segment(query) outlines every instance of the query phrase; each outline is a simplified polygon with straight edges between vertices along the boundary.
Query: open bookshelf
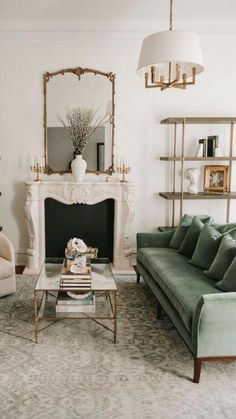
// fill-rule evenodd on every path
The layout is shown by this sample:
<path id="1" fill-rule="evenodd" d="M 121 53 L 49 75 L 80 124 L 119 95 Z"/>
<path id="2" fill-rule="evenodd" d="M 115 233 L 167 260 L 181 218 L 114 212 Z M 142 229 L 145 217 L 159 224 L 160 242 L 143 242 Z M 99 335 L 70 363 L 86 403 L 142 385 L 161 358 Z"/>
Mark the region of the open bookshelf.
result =
<path id="1" fill-rule="evenodd" d="M 171 156 L 160 157 L 161 161 L 171 162 L 173 166 L 172 187 L 170 192 L 159 192 L 160 197 L 172 202 L 172 222 L 171 227 L 175 226 L 176 213 L 176 207 L 175 202 L 180 200 L 180 211 L 179 218 L 181 219 L 183 215 L 183 200 L 214 200 L 227 200 L 226 215 L 226 222 L 229 222 L 230 210 L 230 202 L 232 199 L 236 199 L 236 192 L 232 191 L 231 192 L 232 169 L 232 162 L 236 160 L 236 156 L 233 156 L 234 126 L 236 122 L 236 117 L 170 117 L 161 121 L 161 124 L 173 125 L 174 129 L 173 134 L 173 152 Z M 217 157 L 205 157 L 185 156 L 185 144 L 186 136 L 185 132 L 187 124 L 227 124 L 230 126 L 229 151 L 228 155 Z M 228 162 L 229 166 L 228 192 L 221 193 L 211 192 L 200 192 L 196 194 L 191 194 L 184 191 L 184 180 L 185 162 L 188 161 L 203 161 L 216 162 L 214 161 Z M 177 125 L 181 125 L 181 145 L 180 156 L 177 155 Z M 180 161 L 180 190 L 177 190 L 176 184 L 177 174 L 176 163 Z M 165 228 L 170 229 L 169 225 L 161 228 L 163 232 Z"/>

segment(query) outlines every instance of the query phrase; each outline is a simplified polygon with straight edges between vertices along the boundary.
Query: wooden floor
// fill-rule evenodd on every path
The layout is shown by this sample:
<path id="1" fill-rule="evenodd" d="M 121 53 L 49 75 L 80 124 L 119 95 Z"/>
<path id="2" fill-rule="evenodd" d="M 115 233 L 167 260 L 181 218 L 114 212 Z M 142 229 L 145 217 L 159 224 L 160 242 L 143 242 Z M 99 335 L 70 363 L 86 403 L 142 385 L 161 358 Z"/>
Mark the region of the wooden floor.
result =
<path id="1" fill-rule="evenodd" d="M 25 266 L 23 265 L 21 266 L 15 266 L 15 273 L 18 274 L 22 274 L 24 270 Z"/>

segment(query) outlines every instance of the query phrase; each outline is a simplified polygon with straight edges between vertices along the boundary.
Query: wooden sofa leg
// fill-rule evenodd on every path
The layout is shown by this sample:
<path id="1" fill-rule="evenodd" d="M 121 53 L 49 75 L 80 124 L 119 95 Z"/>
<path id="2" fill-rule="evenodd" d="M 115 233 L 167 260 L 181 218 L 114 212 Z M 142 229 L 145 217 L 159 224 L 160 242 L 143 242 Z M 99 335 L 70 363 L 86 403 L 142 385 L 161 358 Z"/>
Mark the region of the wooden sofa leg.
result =
<path id="1" fill-rule="evenodd" d="M 161 306 L 159 302 L 157 302 L 157 319 L 161 320 L 163 316 L 163 311 Z"/>
<path id="2" fill-rule="evenodd" d="M 194 358 L 194 380 L 193 378 L 194 383 L 199 383 L 200 379 L 201 370 L 202 362 L 201 358 Z"/>
<path id="3" fill-rule="evenodd" d="M 137 270 L 137 284 L 140 283 L 140 274 Z"/>

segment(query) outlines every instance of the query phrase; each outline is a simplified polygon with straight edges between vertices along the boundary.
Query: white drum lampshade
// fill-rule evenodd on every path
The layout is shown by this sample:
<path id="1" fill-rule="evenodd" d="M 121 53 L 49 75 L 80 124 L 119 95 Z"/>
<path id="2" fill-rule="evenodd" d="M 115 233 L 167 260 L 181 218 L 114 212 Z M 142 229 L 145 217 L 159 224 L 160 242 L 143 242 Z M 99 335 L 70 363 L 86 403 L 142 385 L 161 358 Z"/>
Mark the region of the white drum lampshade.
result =
<path id="1" fill-rule="evenodd" d="M 144 76 L 145 72 L 151 74 L 151 67 L 156 66 L 159 71 L 159 76 L 164 75 L 166 81 L 168 77 L 169 63 L 175 64 L 179 64 L 181 74 L 186 73 L 188 78 L 192 76 L 192 68 L 196 67 L 196 74 L 201 73 L 204 69 L 204 67 L 201 46 L 199 36 L 195 33 L 183 31 L 166 31 L 153 34 L 144 39 L 141 50 L 137 71 L 139 75 Z M 175 66 L 172 66 L 172 71 L 175 71 Z"/>
<path id="2" fill-rule="evenodd" d="M 204 67 L 200 39 L 198 35 L 192 32 L 172 30 L 172 6 L 173 0 L 170 0 L 170 30 L 152 34 L 144 39 L 142 46 L 137 70 L 138 74 L 145 77 L 145 87 L 159 87 L 163 90 L 169 87 L 184 88 L 191 84 L 195 84 L 195 76 L 203 71 Z"/>

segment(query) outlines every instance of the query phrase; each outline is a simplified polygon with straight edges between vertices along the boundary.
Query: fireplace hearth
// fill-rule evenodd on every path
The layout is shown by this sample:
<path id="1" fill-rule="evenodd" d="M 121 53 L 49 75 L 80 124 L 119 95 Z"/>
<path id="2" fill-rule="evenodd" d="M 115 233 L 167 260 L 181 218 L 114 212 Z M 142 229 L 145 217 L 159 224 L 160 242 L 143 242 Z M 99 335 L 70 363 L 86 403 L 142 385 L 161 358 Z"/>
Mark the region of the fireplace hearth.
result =
<path id="1" fill-rule="evenodd" d="M 114 218 L 114 199 L 107 199 L 93 205 L 81 204 L 74 204 L 68 205 L 51 198 L 45 198 L 45 253 L 46 257 L 64 257 L 65 247 L 70 238 L 77 237 L 81 238 L 88 246 L 96 247 L 98 250 L 98 257 L 106 257 L 113 263 L 113 240 Z"/>

